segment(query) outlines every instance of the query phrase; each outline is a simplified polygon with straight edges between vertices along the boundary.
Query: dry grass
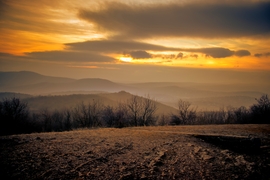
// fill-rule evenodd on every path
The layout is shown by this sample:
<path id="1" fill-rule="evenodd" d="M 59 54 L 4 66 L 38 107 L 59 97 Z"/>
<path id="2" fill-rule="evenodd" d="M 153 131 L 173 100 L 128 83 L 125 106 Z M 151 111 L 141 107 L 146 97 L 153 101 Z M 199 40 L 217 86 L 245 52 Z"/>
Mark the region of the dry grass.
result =
<path id="1" fill-rule="evenodd" d="M 269 172 L 266 170 L 270 168 L 269 156 L 270 154 L 269 148 L 270 144 L 270 125 L 206 125 L 204 126 L 176 126 L 154 127 L 146 127 L 115 129 L 116 128 L 84 129 L 58 133 L 44 133 L 24 135 L 17 135 L 0 137 L 0 172 L 2 177 L 17 179 L 251 179 L 255 178 L 266 179 L 270 178 Z M 267 147 L 256 154 L 249 154 L 239 153 L 226 149 L 222 149 L 214 145 L 205 142 L 190 135 L 193 134 L 205 134 L 233 136 L 242 136 L 246 137 L 250 134 L 255 137 L 261 138 L 263 147 Z"/>

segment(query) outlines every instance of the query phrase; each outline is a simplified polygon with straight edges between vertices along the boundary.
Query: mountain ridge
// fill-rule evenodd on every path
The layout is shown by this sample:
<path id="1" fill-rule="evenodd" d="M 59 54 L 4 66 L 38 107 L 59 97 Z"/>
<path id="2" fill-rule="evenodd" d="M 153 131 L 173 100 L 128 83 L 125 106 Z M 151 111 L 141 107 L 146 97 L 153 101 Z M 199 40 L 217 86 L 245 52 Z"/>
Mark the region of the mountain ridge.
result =
<path id="1" fill-rule="evenodd" d="M 113 88 L 108 92 L 115 91 L 121 91 L 124 85 L 113 82 L 105 79 L 97 78 L 93 78 L 75 79 L 59 77 L 47 76 L 42 75 L 34 72 L 26 71 L 21 71 L 19 72 L 0 72 L 0 92 L 13 92 L 31 94 L 38 95 L 45 94 L 54 93 L 62 91 L 76 91 L 81 90 L 96 91 L 101 90 L 105 88 Z"/>

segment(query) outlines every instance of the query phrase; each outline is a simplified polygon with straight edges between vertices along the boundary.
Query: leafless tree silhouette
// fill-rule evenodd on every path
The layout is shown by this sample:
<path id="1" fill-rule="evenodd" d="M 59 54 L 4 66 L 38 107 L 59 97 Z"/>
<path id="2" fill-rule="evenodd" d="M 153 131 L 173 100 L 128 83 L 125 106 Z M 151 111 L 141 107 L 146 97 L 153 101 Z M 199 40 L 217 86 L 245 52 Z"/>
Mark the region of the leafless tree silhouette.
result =
<path id="1" fill-rule="evenodd" d="M 131 119 L 133 120 L 134 126 L 139 126 L 143 125 L 146 126 L 152 124 L 154 120 L 154 114 L 157 109 L 156 102 L 152 99 L 151 99 L 149 95 L 148 96 L 144 98 L 137 96 L 132 96 L 127 102 L 127 106 L 130 112 Z"/>
<path id="2" fill-rule="evenodd" d="M 181 100 L 181 98 L 178 102 L 178 106 L 179 118 L 181 122 L 181 124 L 192 124 L 194 121 L 196 117 L 196 109 L 192 108 L 191 107 L 191 103 L 187 101 Z"/>

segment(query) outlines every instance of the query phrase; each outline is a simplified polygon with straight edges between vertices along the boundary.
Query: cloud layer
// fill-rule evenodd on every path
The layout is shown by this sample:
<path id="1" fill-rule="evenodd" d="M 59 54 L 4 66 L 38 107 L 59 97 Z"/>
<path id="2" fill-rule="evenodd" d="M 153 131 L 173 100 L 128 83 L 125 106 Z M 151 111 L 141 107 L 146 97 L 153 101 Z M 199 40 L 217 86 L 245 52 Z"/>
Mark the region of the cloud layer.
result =
<path id="1" fill-rule="evenodd" d="M 126 41 L 106 40 L 99 40 L 95 41 L 89 41 L 85 42 L 75 43 L 66 44 L 70 50 L 75 50 L 88 51 L 98 53 L 104 53 L 102 52 L 111 53 L 117 53 L 128 54 L 135 59 L 142 58 L 142 59 L 154 57 L 146 51 L 174 51 L 176 52 L 181 51 L 193 53 L 201 53 L 208 57 L 217 58 L 224 58 L 234 56 L 234 55 L 239 57 L 248 56 L 251 54 L 248 50 L 242 50 L 234 51 L 227 48 L 220 47 L 200 48 L 195 48 L 169 47 L 140 42 L 132 41 Z M 183 54 L 178 54 L 177 58 L 183 58 Z"/>
<path id="2" fill-rule="evenodd" d="M 19 61 L 27 60 L 34 60 L 38 62 L 46 61 L 49 62 L 55 62 L 68 63 L 72 62 L 79 63 L 86 63 L 90 62 L 99 63 L 111 62 L 115 61 L 115 59 L 111 57 L 98 54 L 99 53 L 83 52 L 61 51 L 45 51 L 43 52 L 36 52 L 28 53 L 27 52 L 25 56 L 18 56 L 6 53 L 1 53 L 0 51 L 0 59 L 5 60 L 21 60 Z"/>
<path id="3" fill-rule="evenodd" d="M 149 53 L 145 51 L 133 51 L 128 54 L 134 59 L 147 59 L 152 58 L 152 55 Z"/>
<path id="4" fill-rule="evenodd" d="M 268 34 L 270 31 L 270 25 L 269 21 L 270 13 L 270 2 L 260 1 L 244 1 L 246 2 L 223 1 L 198 3 L 196 0 L 195 3 L 175 4 L 160 4 L 148 6 L 134 6 L 121 3 L 107 3 L 105 7 L 99 11 L 83 9 L 79 11 L 79 17 L 92 23 L 99 29 L 107 32 L 111 32 L 121 36 L 132 38 L 136 38 L 167 37 L 171 36 L 186 37 L 212 38 L 243 37 Z"/>
<path id="5" fill-rule="evenodd" d="M 88 52 L 80 52 L 64 51 L 46 51 L 44 52 L 36 52 L 28 53 L 27 56 L 34 59 L 59 62 L 111 62 L 115 60 L 115 59 L 108 56 L 104 56 L 99 54 Z"/>
<path id="6" fill-rule="evenodd" d="M 173 51 L 178 50 L 178 48 L 170 47 L 168 47 L 157 45 L 146 43 L 134 41 L 130 41 L 112 40 L 97 40 L 95 41 L 88 41 L 84 42 L 72 43 L 66 44 L 67 47 L 73 50 L 89 51 L 98 52 L 104 52 L 108 53 L 115 52 L 134 51 L 150 50 L 157 51 L 162 51 L 169 50 Z"/>
<path id="7" fill-rule="evenodd" d="M 254 56 L 259 58 L 264 57 L 269 57 L 270 56 L 270 52 L 266 52 L 268 53 L 258 53 L 254 54 Z"/>
<path id="8" fill-rule="evenodd" d="M 76 1 L 68 0 L 55 1 L 41 0 L 37 1 L 27 0 L 22 1 L 10 0 L 0 0 L 0 30 L 1 48 L 0 59 L 2 68 L 10 62 L 17 62 L 20 66 L 24 62 L 40 64 L 50 64 L 54 66 L 67 66 L 71 68 L 113 66 L 126 64 L 135 65 L 147 65 L 190 67 L 233 68 L 270 69 L 269 61 L 270 27 L 270 0 L 228 0 L 224 1 L 212 0 L 201 1 L 197 0 L 151 0 L 147 1 L 139 0 L 112 0 L 86 1 L 80 0 Z M 12 64 L 9 69 L 13 68 Z"/>

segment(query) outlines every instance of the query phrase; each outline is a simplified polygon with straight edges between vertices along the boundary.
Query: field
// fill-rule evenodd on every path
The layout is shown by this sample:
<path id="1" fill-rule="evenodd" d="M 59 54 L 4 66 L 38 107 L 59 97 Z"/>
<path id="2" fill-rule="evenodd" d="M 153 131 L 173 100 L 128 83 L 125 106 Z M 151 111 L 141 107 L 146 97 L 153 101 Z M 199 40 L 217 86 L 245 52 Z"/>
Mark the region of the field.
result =
<path id="1" fill-rule="evenodd" d="M 206 125 L 204 126 L 175 126 L 153 127 L 123 128 L 124 129 L 108 128 L 86 129 L 57 133 L 57 132 L 7 136 L 0 137 L 0 167 L 1 179 L 270 179 L 270 125 Z M 236 142 L 242 139 L 247 139 L 249 135 L 255 138 L 260 138 L 262 144 L 258 150 L 245 151 L 245 147 L 240 151 L 208 142 L 199 138 L 197 138 L 201 135 L 217 138 L 222 137 L 234 137 Z M 240 142 L 238 146 L 244 146 Z"/>

